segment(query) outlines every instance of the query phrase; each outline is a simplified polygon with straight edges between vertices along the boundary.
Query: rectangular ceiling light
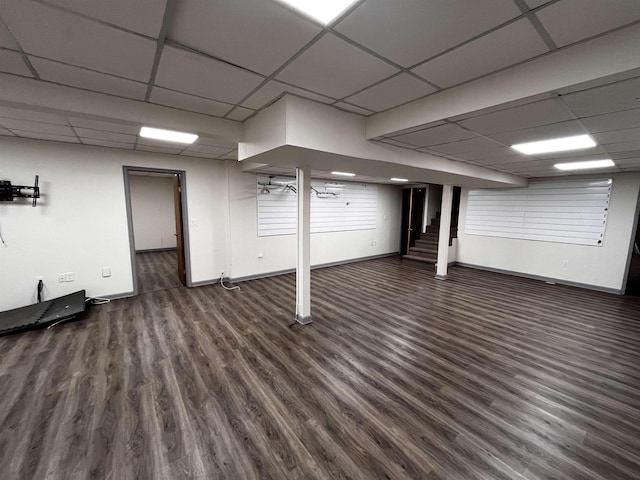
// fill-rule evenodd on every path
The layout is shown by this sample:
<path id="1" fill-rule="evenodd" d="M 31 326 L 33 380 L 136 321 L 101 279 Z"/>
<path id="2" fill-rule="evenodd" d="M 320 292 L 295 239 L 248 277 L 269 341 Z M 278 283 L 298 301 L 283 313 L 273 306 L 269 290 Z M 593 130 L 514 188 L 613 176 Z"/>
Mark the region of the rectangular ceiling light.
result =
<path id="1" fill-rule="evenodd" d="M 569 171 L 591 169 L 610 167 L 615 166 L 615 163 L 610 159 L 604 159 L 602 160 L 587 161 L 564 163 L 559 163 L 554 165 L 554 167 L 565 171 Z"/>
<path id="2" fill-rule="evenodd" d="M 390 178 L 391 181 L 400 182 L 408 182 L 408 179 L 402 178 L 392 177 L 394 178 Z"/>
<path id="3" fill-rule="evenodd" d="M 578 136 L 565 137 L 549 140 L 526 143 L 513 145 L 512 148 L 524 154 L 539 154 L 566 151 L 590 148 L 596 146 L 595 141 L 588 135 L 580 135 Z"/>
<path id="4" fill-rule="evenodd" d="M 180 132 L 149 127 L 141 127 L 140 134 L 141 137 L 177 143 L 190 144 L 194 142 L 198 137 L 198 135 L 194 134 Z"/>
<path id="5" fill-rule="evenodd" d="M 356 175 L 357 174 L 353 173 L 347 172 L 334 171 L 330 173 L 333 175 L 343 176 L 352 177 Z"/>
<path id="6" fill-rule="evenodd" d="M 280 0 L 281 2 L 290 6 L 325 25 L 329 24 L 352 5 L 357 0 Z"/>

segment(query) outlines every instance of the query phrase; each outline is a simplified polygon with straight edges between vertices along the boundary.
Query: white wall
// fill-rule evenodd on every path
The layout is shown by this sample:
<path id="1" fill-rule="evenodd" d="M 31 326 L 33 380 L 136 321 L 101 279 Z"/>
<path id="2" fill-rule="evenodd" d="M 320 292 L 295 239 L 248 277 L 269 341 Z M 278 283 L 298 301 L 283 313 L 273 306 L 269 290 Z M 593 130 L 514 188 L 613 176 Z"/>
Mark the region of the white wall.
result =
<path id="1" fill-rule="evenodd" d="M 130 175 L 130 190 L 135 246 L 136 251 L 145 250 L 176 248 L 176 224 L 174 200 L 174 179 L 170 177 Z"/>
<path id="2" fill-rule="evenodd" d="M 5 137 L 0 137 L 0 179 L 10 179 L 14 184 L 30 184 L 38 173 L 43 197 L 35 209 L 26 203 L 0 203 L 0 228 L 8 246 L 0 249 L 0 310 L 22 306 L 35 301 L 36 276 L 44 275 L 46 299 L 85 288 L 90 296 L 126 293 L 133 290 L 124 189 L 123 165 L 186 170 L 188 218 L 197 221 L 197 227 L 190 227 L 191 272 L 193 282 L 215 279 L 225 269 L 226 237 L 225 225 L 227 197 L 224 162 L 219 161 Z M 57 273 L 75 272 L 75 282 L 58 284 Z M 112 267 L 112 277 L 101 278 L 102 266 Z"/>
<path id="3" fill-rule="evenodd" d="M 192 282 L 215 281 L 223 271 L 227 277 L 238 278 L 275 272 L 295 268 L 296 248 L 295 236 L 257 237 L 256 174 L 242 172 L 240 162 L 222 161 L 5 137 L 0 137 L 0 179 L 9 179 L 15 184 L 30 184 L 38 173 L 43 196 L 35 209 L 28 202 L 0 203 L 0 230 L 8 246 L 0 248 L 0 311 L 33 303 L 36 298 L 36 276 L 44 276 L 46 299 L 83 289 L 91 296 L 127 294 L 133 290 L 124 186 L 123 166 L 163 168 L 185 171 L 190 242 Z M 396 252 L 399 248 L 401 203 L 400 187 L 380 185 L 378 189 L 378 217 L 376 230 L 312 234 L 312 264 L 316 265 Z M 75 282 L 58 283 L 58 273 L 75 272 Z M 100 270 L 107 265 L 112 268 L 112 277 L 103 278 Z"/>
<path id="4" fill-rule="evenodd" d="M 613 185 L 603 245 L 599 247 L 470 235 L 465 235 L 465 226 L 468 189 L 462 191 L 457 250 L 457 261 L 466 264 L 511 271 L 527 275 L 532 275 L 608 289 L 621 290 L 634 222 L 634 218 L 640 185 L 640 174 L 634 173 L 609 175 L 603 174 L 590 176 L 594 178 L 613 178 Z M 564 261 L 568 261 L 568 267 L 563 266 Z"/>
<path id="5" fill-rule="evenodd" d="M 239 278 L 296 268 L 296 235 L 286 235 L 262 237 L 257 236 L 257 217 L 256 174 L 241 172 L 241 165 L 228 163 L 230 203 L 230 238 L 231 278 Z M 377 226 L 375 230 L 317 233 L 311 235 L 311 265 L 317 265 L 395 252 L 399 251 L 401 207 L 401 189 L 395 186 L 379 185 L 378 190 Z M 371 245 L 372 240 L 376 245 Z"/>

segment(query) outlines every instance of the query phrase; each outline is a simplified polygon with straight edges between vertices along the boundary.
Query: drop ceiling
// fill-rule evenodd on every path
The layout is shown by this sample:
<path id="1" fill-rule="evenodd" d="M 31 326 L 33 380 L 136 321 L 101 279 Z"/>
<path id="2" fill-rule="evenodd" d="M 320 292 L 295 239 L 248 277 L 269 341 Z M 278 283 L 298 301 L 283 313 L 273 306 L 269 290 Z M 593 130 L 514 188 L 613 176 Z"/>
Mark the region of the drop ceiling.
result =
<path id="1" fill-rule="evenodd" d="M 474 80 L 594 37 L 632 26 L 640 21 L 640 2 L 627 0 L 402 0 L 361 0 L 326 28 L 273 0 L 154 0 L 94 2 L 83 0 L 3 0 L 0 4 L 0 72 L 15 76 L 242 122 L 288 93 L 366 117 Z M 640 170 L 640 138 L 640 71 L 497 107 L 376 139 L 381 142 L 528 177 L 557 175 L 552 165 L 559 158 L 586 158 L 582 155 L 523 157 L 508 148 L 511 143 L 588 132 L 601 144 L 586 156 L 614 158 L 618 171 Z M 216 145 L 204 138 L 197 145 L 181 149 L 139 141 L 133 124 L 64 117 L 24 109 L 0 108 L 0 135 L 14 136 L 212 158 L 236 158 L 235 145 Z"/>

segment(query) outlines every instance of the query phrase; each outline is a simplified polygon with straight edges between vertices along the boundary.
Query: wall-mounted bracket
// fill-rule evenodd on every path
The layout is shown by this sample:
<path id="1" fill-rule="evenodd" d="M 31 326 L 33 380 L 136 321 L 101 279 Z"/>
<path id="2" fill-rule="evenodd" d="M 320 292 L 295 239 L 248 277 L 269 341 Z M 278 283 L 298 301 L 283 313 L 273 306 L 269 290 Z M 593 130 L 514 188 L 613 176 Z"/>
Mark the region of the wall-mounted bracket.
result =
<path id="1" fill-rule="evenodd" d="M 10 181 L 0 181 L 0 201 L 12 201 L 16 198 L 28 198 L 32 199 L 32 206 L 35 207 L 37 203 L 37 199 L 40 198 L 40 190 L 38 185 L 39 181 L 39 176 L 36 174 L 33 186 L 12 185 Z"/>

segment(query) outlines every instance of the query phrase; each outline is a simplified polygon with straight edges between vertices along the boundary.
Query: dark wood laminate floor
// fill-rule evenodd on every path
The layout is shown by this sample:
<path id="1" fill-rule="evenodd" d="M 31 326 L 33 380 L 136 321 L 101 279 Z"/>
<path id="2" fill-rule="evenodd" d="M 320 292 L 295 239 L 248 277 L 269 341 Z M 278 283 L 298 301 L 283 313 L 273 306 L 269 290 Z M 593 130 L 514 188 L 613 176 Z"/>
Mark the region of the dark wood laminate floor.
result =
<path id="1" fill-rule="evenodd" d="M 0 476 L 4 479 L 331 479 L 599 479 L 639 479 L 640 463 L 640 298 L 610 295 L 458 267 L 451 268 L 448 281 L 437 281 L 421 267 L 389 258 L 317 270 L 312 273 L 314 324 L 290 328 L 295 298 L 295 276 L 287 275 L 243 283 L 241 291 L 224 291 L 219 285 L 188 289 L 182 287 L 152 292 L 93 308 L 87 320 L 52 330 L 0 338 Z"/>
<path id="2" fill-rule="evenodd" d="M 138 293 L 143 293 L 182 286 L 178 275 L 177 258 L 177 254 L 176 250 L 166 250 L 168 251 L 148 252 L 136 252 L 136 270 L 138 289 Z"/>

